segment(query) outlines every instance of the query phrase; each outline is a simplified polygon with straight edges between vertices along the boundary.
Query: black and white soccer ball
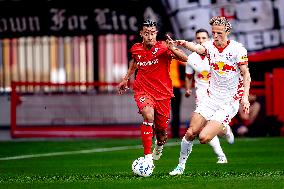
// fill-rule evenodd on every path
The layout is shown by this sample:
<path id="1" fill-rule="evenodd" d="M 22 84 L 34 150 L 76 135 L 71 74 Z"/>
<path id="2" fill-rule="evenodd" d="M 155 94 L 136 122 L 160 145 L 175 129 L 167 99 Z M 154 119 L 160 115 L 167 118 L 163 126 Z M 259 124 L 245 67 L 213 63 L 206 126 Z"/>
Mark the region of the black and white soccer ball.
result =
<path id="1" fill-rule="evenodd" d="M 155 167 L 153 163 L 153 161 L 146 159 L 144 157 L 141 157 L 137 158 L 137 159 L 133 161 L 132 166 L 132 170 L 134 174 L 140 176 L 144 177 L 148 177 L 152 174 Z"/>

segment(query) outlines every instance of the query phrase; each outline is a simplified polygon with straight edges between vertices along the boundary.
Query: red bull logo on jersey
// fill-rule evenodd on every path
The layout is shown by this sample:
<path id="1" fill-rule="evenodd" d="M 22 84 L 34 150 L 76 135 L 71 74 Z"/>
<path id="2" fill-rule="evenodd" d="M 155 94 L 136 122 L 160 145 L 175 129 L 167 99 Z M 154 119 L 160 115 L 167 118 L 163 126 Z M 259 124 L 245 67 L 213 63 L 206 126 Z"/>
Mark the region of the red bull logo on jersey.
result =
<path id="1" fill-rule="evenodd" d="M 154 59 L 154 60 L 139 62 L 137 62 L 137 65 L 140 66 L 144 66 L 153 65 L 158 63 L 158 59 Z"/>
<path id="2" fill-rule="evenodd" d="M 240 62 L 247 62 L 248 60 L 248 59 L 247 55 L 243 55 L 245 56 L 242 56 L 240 60 L 242 61 Z"/>
<path id="3" fill-rule="evenodd" d="M 196 76 L 200 79 L 206 81 L 208 81 L 210 77 L 210 73 L 209 72 L 204 70 L 204 71 L 201 72 Z"/>
<path id="4" fill-rule="evenodd" d="M 211 67 L 216 71 L 218 71 L 219 74 L 224 74 L 226 72 L 231 71 L 235 71 L 237 70 L 233 67 L 235 66 L 231 66 L 227 64 L 226 64 L 223 62 L 217 62 L 215 63 L 211 63 Z"/>

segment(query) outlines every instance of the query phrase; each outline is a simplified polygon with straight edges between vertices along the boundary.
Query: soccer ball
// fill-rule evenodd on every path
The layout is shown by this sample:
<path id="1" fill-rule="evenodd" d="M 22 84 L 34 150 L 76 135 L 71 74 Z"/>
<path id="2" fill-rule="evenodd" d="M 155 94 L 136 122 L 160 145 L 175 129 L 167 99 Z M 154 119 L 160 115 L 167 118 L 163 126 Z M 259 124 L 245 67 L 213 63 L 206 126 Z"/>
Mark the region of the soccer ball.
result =
<path id="1" fill-rule="evenodd" d="M 144 157 L 141 157 L 137 158 L 137 159 L 133 161 L 132 166 L 132 170 L 134 174 L 139 176 L 146 177 L 150 176 L 152 174 L 155 167 L 153 163 L 153 161 L 146 159 Z"/>

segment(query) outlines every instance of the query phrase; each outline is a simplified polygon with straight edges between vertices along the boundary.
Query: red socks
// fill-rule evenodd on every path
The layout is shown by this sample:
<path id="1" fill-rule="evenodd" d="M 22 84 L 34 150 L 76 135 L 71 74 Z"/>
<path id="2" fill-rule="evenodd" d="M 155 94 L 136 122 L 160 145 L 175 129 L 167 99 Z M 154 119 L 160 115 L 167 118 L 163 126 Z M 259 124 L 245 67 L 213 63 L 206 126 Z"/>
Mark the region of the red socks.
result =
<path id="1" fill-rule="evenodd" d="M 144 149 L 144 155 L 151 154 L 152 154 L 152 142 L 153 130 L 152 125 L 153 127 L 153 123 L 145 121 L 141 124 L 141 133 L 142 141 Z"/>

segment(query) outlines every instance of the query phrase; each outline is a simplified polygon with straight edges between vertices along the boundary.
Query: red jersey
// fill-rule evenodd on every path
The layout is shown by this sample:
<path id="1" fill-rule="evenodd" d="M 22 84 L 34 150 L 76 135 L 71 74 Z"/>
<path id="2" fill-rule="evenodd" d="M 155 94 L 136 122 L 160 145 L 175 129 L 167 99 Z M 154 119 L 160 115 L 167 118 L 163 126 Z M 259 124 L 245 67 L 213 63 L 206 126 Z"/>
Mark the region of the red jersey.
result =
<path id="1" fill-rule="evenodd" d="M 132 46 L 131 50 L 132 56 L 137 64 L 138 69 L 135 81 L 133 86 L 133 90 L 138 93 L 140 92 L 144 92 L 150 95 L 157 100 L 161 100 L 173 97 L 172 81 L 171 81 L 169 73 L 170 71 L 170 63 L 172 59 L 173 55 L 171 51 L 166 46 L 165 42 L 161 41 L 157 41 L 155 45 L 149 50 L 146 50 L 143 45 L 143 43 L 137 43 Z"/>

